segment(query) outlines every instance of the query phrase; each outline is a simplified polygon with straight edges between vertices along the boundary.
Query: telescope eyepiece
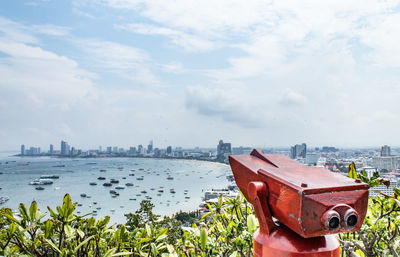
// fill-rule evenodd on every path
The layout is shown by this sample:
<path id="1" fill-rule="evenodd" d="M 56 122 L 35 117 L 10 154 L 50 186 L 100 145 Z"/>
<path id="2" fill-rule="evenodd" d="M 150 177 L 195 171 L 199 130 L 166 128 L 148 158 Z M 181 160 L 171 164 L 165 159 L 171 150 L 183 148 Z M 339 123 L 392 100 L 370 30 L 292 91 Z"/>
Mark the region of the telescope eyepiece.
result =
<path id="1" fill-rule="evenodd" d="M 325 229 L 330 230 L 330 231 L 339 229 L 340 225 L 340 216 L 337 212 L 333 210 L 328 210 L 330 211 L 325 212 L 323 216 L 322 217 L 322 222 L 325 227 Z"/>
<path id="2" fill-rule="evenodd" d="M 358 216 L 357 212 L 353 209 L 348 209 L 350 210 L 346 211 L 344 218 L 345 222 L 345 225 L 350 228 L 356 226 L 358 222 Z"/>
<path id="3" fill-rule="evenodd" d="M 329 225 L 328 223 L 329 229 L 330 230 L 335 230 L 339 228 L 340 222 L 339 218 L 335 216 L 331 217 L 329 220 Z"/>

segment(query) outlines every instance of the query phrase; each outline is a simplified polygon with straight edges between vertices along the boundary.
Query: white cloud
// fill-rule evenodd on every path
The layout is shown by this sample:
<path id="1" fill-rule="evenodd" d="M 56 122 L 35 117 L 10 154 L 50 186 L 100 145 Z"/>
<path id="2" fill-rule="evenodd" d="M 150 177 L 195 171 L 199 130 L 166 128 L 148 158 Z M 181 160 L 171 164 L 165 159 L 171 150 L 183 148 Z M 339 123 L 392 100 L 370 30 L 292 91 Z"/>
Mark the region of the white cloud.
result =
<path id="1" fill-rule="evenodd" d="M 147 35 L 161 35 L 170 38 L 173 43 L 178 46 L 183 47 L 186 51 L 193 52 L 209 51 L 214 49 L 217 47 L 217 43 L 212 42 L 195 35 L 186 33 L 181 31 L 168 28 L 162 27 L 146 24 L 125 24 L 123 25 L 115 25 L 116 28 L 136 33 Z"/>
<path id="2" fill-rule="evenodd" d="M 150 85 L 155 86 L 160 84 L 158 79 L 151 70 L 151 59 L 146 52 L 140 49 L 130 46 L 108 41 L 93 39 L 89 39 L 85 40 L 77 40 L 76 44 L 80 46 L 89 55 L 92 60 L 93 65 L 115 73 L 122 77 L 133 81 L 143 85 Z"/>

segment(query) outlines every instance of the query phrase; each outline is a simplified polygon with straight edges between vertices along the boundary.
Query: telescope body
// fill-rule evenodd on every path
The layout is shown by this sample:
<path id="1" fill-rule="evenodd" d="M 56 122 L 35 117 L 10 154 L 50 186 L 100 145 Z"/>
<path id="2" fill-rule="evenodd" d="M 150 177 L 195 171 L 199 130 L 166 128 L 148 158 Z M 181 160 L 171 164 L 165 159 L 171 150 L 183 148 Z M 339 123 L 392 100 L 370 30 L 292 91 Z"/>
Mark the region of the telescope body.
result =
<path id="1" fill-rule="evenodd" d="M 248 201 L 253 204 L 260 224 L 260 231 L 261 237 L 269 235 L 276 228 L 276 224 L 272 217 L 276 218 L 279 222 L 303 238 L 309 238 L 318 237 L 330 234 L 345 232 L 351 232 L 359 230 L 366 215 L 368 200 L 368 185 L 359 180 L 355 180 L 322 168 L 305 166 L 283 155 L 273 155 L 263 154 L 260 150 L 254 149 L 250 155 L 230 155 L 229 159 L 236 183 Z"/>

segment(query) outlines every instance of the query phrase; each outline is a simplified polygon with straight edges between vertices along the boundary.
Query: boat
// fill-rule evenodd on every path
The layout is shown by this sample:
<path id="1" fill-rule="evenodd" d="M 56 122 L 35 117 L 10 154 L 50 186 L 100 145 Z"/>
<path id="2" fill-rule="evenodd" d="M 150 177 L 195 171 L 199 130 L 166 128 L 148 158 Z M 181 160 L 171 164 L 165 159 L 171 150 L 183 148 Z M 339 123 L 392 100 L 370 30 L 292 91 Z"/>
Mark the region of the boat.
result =
<path id="1" fill-rule="evenodd" d="M 92 203 L 96 205 L 97 203 L 98 202 L 94 202 Z"/>
<path id="2" fill-rule="evenodd" d="M 44 190 L 45 188 L 40 186 L 35 188 L 37 190 Z"/>
<path id="3" fill-rule="evenodd" d="M 170 189 L 170 193 L 174 193 L 173 194 L 177 192 L 173 189 Z"/>
<path id="4" fill-rule="evenodd" d="M 173 180 L 174 178 L 173 177 L 169 175 L 167 178 L 167 180 Z"/>
<path id="5" fill-rule="evenodd" d="M 8 201 L 10 199 L 7 197 L 0 197 L 0 204 L 2 204 Z"/>
<path id="6" fill-rule="evenodd" d="M 142 190 L 141 193 L 146 194 L 147 192 L 148 191 Z"/>
<path id="7" fill-rule="evenodd" d="M 91 182 L 88 184 L 93 186 L 98 184 L 95 182 Z"/>
<path id="8" fill-rule="evenodd" d="M 141 171 L 145 170 L 143 168 L 139 168 L 140 172 Z"/>
<path id="9" fill-rule="evenodd" d="M 96 179 L 101 180 L 105 180 L 107 178 L 103 177 L 99 177 Z"/>
<path id="10" fill-rule="evenodd" d="M 116 186 L 115 189 L 120 189 L 118 190 L 125 189 L 125 187 L 120 185 L 121 186 Z"/>
<path id="11" fill-rule="evenodd" d="M 100 172 L 106 172 L 106 170 L 105 169 L 101 169 Z"/>
<path id="12" fill-rule="evenodd" d="M 157 196 L 161 196 L 161 194 L 157 194 Z"/>
<path id="13" fill-rule="evenodd" d="M 129 186 L 133 186 L 135 184 L 131 183 L 127 183 L 124 185 Z"/>
<path id="14" fill-rule="evenodd" d="M 149 189 L 153 191 L 156 189 L 154 188 Z"/>
<path id="15" fill-rule="evenodd" d="M 121 167 L 118 167 L 119 170 L 123 170 L 125 168 Z"/>
<path id="16" fill-rule="evenodd" d="M 115 184 L 119 183 L 119 180 L 113 179 L 111 179 L 110 183 L 115 183 Z"/>
<path id="17" fill-rule="evenodd" d="M 158 192 L 163 193 L 165 191 L 161 189 L 159 190 L 158 191 Z"/>
<path id="18" fill-rule="evenodd" d="M 48 185 L 53 184 L 53 181 L 50 179 L 36 179 L 32 181 L 28 184 L 31 185 Z"/>
<path id="19" fill-rule="evenodd" d="M 126 177 L 122 177 L 122 179 L 126 179 Z"/>
<path id="20" fill-rule="evenodd" d="M 55 165 L 51 167 L 65 167 L 65 164 L 60 164 L 62 165 Z"/>
<path id="21" fill-rule="evenodd" d="M 130 176 L 134 176 L 136 175 L 132 173 L 130 174 L 128 175 Z"/>
<path id="22" fill-rule="evenodd" d="M 81 197 L 86 197 L 88 196 L 84 193 L 80 194 Z"/>
<path id="23" fill-rule="evenodd" d="M 145 178 L 141 177 L 138 177 L 137 180 L 143 180 Z"/>
<path id="24" fill-rule="evenodd" d="M 151 200 L 153 198 L 149 196 L 146 196 L 146 200 L 147 199 Z"/>
<path id="25" fill-rule="evenodd" d="M 59 179 L 59 175 L 42 175 L 41 174 L 40 179 Z"/>
<path id="26" fill-rule="evenodd" d="M 103 186 L 107 186 L 108 187 L 112 186 L 112 184 L 110 183 L 105 182 L 107 183 L 103 183 Z"/>
<path id="27" fill-rule="evenodd" d="M 188 196 L 186 196 L 185 199 L 190 199 L 190 197 Z"/>
<path id="28" fill-rule="evenodd" d="M 118 193 L 114 190 L 110 190 L 109 193 L 111 194 L 115 194 Z"/>
<path id="29" fill-rule="evenodd" d="M 82 206 L 82 203 L 78 203 L 77 206 Z"/>
<path id="30" fill-rule="evenodd" d="M 136 201 L 136 198 L 129 198 L 129 200 L 134 201 Z"/>

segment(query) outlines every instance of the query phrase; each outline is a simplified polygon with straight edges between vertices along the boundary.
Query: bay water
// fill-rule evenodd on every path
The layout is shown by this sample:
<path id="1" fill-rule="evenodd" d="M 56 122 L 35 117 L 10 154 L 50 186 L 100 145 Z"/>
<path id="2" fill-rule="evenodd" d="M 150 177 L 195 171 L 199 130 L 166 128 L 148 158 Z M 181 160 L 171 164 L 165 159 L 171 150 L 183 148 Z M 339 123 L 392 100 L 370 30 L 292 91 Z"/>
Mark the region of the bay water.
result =
<path id="1" fill-rule="evenodd" d="M 17 210 L 20 202 L 29 206 L 34 199 L 42 212 L 48 212 L 47 205 L 55 210 L 56 206 L 62 204 L 62 199 L 66 193 L 70 194 L 73 202 L 80 203 L 74 214 L 82 215 L 93 212 L 93 216 L 111 216 L 111 223 L 126 223 L 125 213 L 133 212 L 139 208 L 141 200 L 151 197 L 151 202 L 155 205 L 154 212 L 161 215 L 171 215 L 179 211 L 192 211 L 198 209 L 204 195 L 204 190 L 215 188 L 225 188 L 232 183 L 227 181 L 226 176 L 231 174 L 230 166 L 224 164 L 204 161 L 189 160 L 138 158 L 95 158 L 89 159 L 75 158 L 31 157 L 6 157 L 2 156 L 0 162 L 0 196 L 5 196 L 11 199 L 0 206 Z M 53 179 L 53 185 L 41 185 L 45 190 L 35 190 L 37 186 L 28 184 L 35 179 L 39 179 L 41 175 L 58 175 L 60 179 Z M 104 187 L 103 183 L 110 182 L 111 178 L 120 181 L 110 187 Z M 118 192 L 119 196 L 113 198 L 110 189 Z M 124 189 L 114 189 L 119 185 L 123 185 Z M 125 183 L 132 183 L 134 186 L 126 186 Z M 106 180 L 97 180 L 103 176 Z M 98 185 L 89 185 L 93 181 Z M 82 197 L 81 194 L 85 194 L 90 197 Z"/>

